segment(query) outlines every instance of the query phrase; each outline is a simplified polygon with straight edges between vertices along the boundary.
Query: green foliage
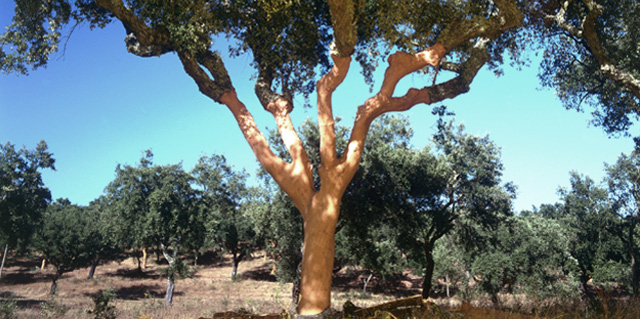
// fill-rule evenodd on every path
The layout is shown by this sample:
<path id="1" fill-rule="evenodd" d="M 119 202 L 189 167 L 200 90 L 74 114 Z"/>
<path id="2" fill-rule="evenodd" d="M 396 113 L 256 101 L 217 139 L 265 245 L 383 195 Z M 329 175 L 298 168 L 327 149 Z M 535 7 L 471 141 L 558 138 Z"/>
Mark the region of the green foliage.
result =
<path id="1" fill-rule="evenodd" d="M 636 0 L 597 0 L 592 3 L 600 8 L 600 12 L 595 21 L 596 36 L 601 48 L 589 44 L 586 40 L 588 30 L 584 23 L 588 15 L 596 9 L 589 9 L 587 4 L 592 1 L 568 1 L 565 7 L 562 2 L 538 0 L 529 2 L 526 12 L 529 22 L 528 26 L 535 34 L 533 44 L 541 47 L 544 51 L 540 72 L 540 77 L 544 86 L 554 88 L 565 106 L 580 111 L 585 110 L 587 106 L 592 109 L 593 123 L 611 134 L 628 132 L 633 122 L 639 119 L 640 96 L 623 82 L 612 78 L 606 73 L 601 56 L 606 56 L 609 63 L 625 74 L 627 82 L 631 77 L 640 78 L 640 18 L 640 6 Z M 566 27 L 554 22 L 554 17 L 559 14 L 565 21 Z"/>
<path id="2" fill-rule="evenodd" d="M 253 200 L 245 186 L 247 175 L 244 171 L 236 172 L 231 165 L 227 164 L 225 157 L 218 155 L 202 156 L 192 171 L 196 184 L 202 191 L 200 195 L 200 209 L 202 213 L 202 222 L 206 230 L 206 240 L 208 247 L 221 248 L 232 254 L 235 268 L 244 258 L 250 255 L 256 244 L 254 226 L 250 223 L 249 210 L 254 208 Z M 235 277 L 235 271 L 231 277 Z"/>
<path id="3" fill-rule="evenodd" d="M 0 146 L 0 238 L 6 241 L 12 249 L 19 244 L 26 245 L 34 232 L 51 198 L 50 192 L 44 185 L 40 171 L 47 168 L 55 169 L 53 155 L 47 151 L 47 144 L 42 140 L 33 150 L 24 149 L 16 150 L 14 145 L 7 143 Z"/>
<path id="4" fill-rule="evenodd" d="M 94 304 L 94 309 L 88 312 L 93 314 L 95 319 L 117 319 L 116 309 L 114 305 L 109 304 L 117 297 L 115 291 L 110 288 L 108 289 L 102 290 L 96 295 L 92 297 Z"/>
<path id="5" fill-rule="evenodd" d="M 18 318 L 16 313 L 17 305 L 15 301 L 11 300 L 2 300 L 4 301 L 0 301 L 0 319 L 16 319 Z"/>
<path id="6" fill-rule="evenodd" d="M 92 248 L 87 245 L 88 235 L 85 231 L 87 229 L 89 221 L 85 212 L 85 208 L 70 203 L 69 199 L 59 199 L 49 206 L 43 217 L 41 227 L 37 233 L 34 241 L 34 245 L 38 251 L 42 254 L 49 264 L 54 265 L 59 274 L 70 271 L 80 267 L 88 266 L 91 260 Z"/>

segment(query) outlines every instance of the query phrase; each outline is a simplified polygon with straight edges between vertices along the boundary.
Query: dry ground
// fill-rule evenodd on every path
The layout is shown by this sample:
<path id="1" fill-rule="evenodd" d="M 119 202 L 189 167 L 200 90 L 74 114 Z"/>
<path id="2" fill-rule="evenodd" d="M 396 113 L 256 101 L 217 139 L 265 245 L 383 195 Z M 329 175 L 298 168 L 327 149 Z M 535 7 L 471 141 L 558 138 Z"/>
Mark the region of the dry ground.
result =
<path id="1" fill-rule="evenodd" d="M 34 257 L 13 259 L 9 256 L 0 280 L 0 299 L 16 301 L 18 318 L 60 317 L 65 318 L 93 318 L 87 311 L 93 309 L 92 297 L 104 289 L 112 288 L 118 296 L 114 303 L 118 313 L 118 318 L 188 318 L 209 317 L 218 312 L 244 310 L 254 313 L 278 313 L 290 306 L 292 284 L 279 284 L 271 273 L 271 261 L 264 258 L 263 252 L 257 252 L 251 260 L 240 263 L 238 273 L 240 279 L 230 280 L 231 264 L 230 257 L 200 259 L 199 265 L 191 277 L 177 280 L 173 306 L 167 309 L 162 305 L 166 286 L 166 279 L 160 271 L 167 266 L 161 262 L 156 264 L 154 255 L 150 257 L 148 266 L 141 274 L 137 269 L 136 259 L 129 258 L 119 262 L 111 262 L 98 266 L 93 280 L 87 280 L 88 268 L 80 269 L 63 275 L 58 282 L 58 293 L 52 301 L 48 294 L 54 270 L 51 266 L 40 272 L 40 259 Z M 334 280 L 333 302 L 338 311 L 346 300 L 351 300 L 359 306 L 370 306 L 399 297 L 419 293 L 420 278 L 406 276 L 393 282 L 379 282 L 374 277 L 368 285 L 369 289 L 377 292 L 372 294 L 361 294 L 364 274 L 360 272 L 341 270 Z"/>
<path id="2" fill-rule="evenodd" d="M 58 281 L 58 293 L 54 299 L 47 296 L 54 271 L 53 266 L 40 271 L 40 258 L 9 258 L 0 279 L 0 301 L 15 301 L 17 318 L 68 318 L 75 319 L 94 318 L 93 314 L 87 313 L 95 306 L 91 298 L 102 290 L 112 288 L 118 296 L 112 304 L 116 307 L 117 318 L 153 319 L 165 318 L 169 319 L 211 317 L 216 313 L 230 311 L 244 311 L 256 314 L 277 313 L 290 308 L 292 284 L 279 284 L 271 273 L 271 262 L 264 258 L 264 253 L 258 252 L 249 260 L 241 263 L 238 271 L 239 279 L 231 281 L 231 262 L 229 256 L 201 258 L 197 267 L 190 278 L 178 280 L 173 305 L 167 308 L 162 304 L 167 281 L 160 271 L 167 266 L 163 262 L 157 263 L 152 255 L 149 259 L 149 265 L 142 273 L 137 270 L 137 261 L 132 257 L 119 262 L 109 262 L 98 267 L 94 279 L 87 280 L 88 269 L 80 269 L 66 274 Z M 339 311 L 348 299 L 359 307 L 369 307 L 400 298 L 420 293 L 421 279 L 407 274 L 392 281 L 382 281 L 374 277 L 368 284 L 368 293 L 362 294 L 363 279 L 369 275 L 362 271 L 343 269 L 334 275 L 333 306 Z M 446 308 L 458 308 L 470 319 L 505 318 L 542 318 L 542 316 L 523 316 L 509 312 L 498 312 L 481 308 L 491 306 L 486 298 L 477 298 L 473 304 L 479 308 L 462 305 L 459 299 L 439 298 L 432 300 Z M 632 302 L 614 311 L 605 308 L 602 315 L 592 315 L 587 318 L 640 318 L 640 302 Z M 581 312 L 556 314 L 548 318 L 586 318 Z"/>

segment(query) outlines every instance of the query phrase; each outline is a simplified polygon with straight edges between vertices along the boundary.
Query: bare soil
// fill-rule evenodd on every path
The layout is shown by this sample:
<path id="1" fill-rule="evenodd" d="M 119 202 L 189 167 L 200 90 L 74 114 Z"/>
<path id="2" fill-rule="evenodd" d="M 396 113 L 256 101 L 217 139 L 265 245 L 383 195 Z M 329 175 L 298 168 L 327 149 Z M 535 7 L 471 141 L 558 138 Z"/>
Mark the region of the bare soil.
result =
<path id="1" fill-rule="evenodd" d="M 257 252 L 251 260 L 240 263 L 237 280 L 231 280 L 231 256 L 214 257 L 210 256 L 201 257 L 191 276 L 177 281 L 173 304 L 170 308 L 164 307 L 163 300 L 167 282 L 161 271 L 167 266 L 161 259 L 158 263 L 152 254 L 149 259 L 147 268 L 139 272 L 136 258 L 128 258 L 118 262 L 108 262 L 98 266 L 93 279 L 87 279 L 89 269 L 85 268 L 66 273 L 58 280 L 58 293 L 52 298 L 48 293 L 55 270 L 51 265 L 40 271 L 41 259 L 36 257 L 13 258 L 9 255 L 0 280 L 0 300 L 15 301 L 17 318 L 41 318 L 45 317 L 76 318 L 94 318 L 89 311 L 95 306 L 92 298 L 102 290 L 113 289 L 118 297 L 112 304 L 117 308 L 118 318 L 189 318 L 212 317 L 214 313 L 232 311 L 244 311 L 252 313 L 278 313 L 291 308 L 291 298 L 292 284 L 278 283 L 272 272 L 272 262 L 264 257 L 264 252 Z M 401 297 L 419 293 L 420 278 L 408 275 L 389 281 L 381 281 L 374 277 L 368 284 L 368 293 L 362 293 L 363 281 L 368 275 L 361 271 L 344 269 L 336 273 L 334 280 L 333 303 L 339 311 L 346 300 L 351 300 L 359 306 L 366 307 Z"/>
<path id="2" fill-rule="evenodd" d="M 13 302 L 15 307 L 12 311 L 20 318 L 63 318 L 82 319 L 95 317 L 90 311 L 95 307 L 92 297 L 107 289 L 113 289 L 117 297 L 111 304 L 115 306 L 117 318 L 151 319 L 156 318 L 212 318 L 216 313 L 235 312 L 258 314 L 272 314 L 293 310 L 291 303 L 292 284 L 280 284 L 272 273 L 272 263 L 261 251 L 253 255 L 251 259 L 240 263 L 237 280 L 230 279 L 232 268 L 230 256 L 219 256 L 207 255 L 199 259 L 197 267 L 192 267 L 192 276 L 177 281 L 172 307 L 165 307 L 163 300 L 167 282 L 161 271 L 167 267 L 162 260 L 157 262 L 154 256 L 150 256 L 147 268 L 140 272 L 135 257 L 106 263 L 98 267 L 93 279 L 87 279 L 89 268 L 79 269 L 63 275 L 58 281 L 58 292 L 54 298 L 48 295 L 55 268 L 49 266 L 40 271 L 41 259 L 36 257 L 13 258 L 9 255 L 0 280 L 0 302 Z M 334 274 L 332 298 L 333 306 L 339 312 L 347 299 L 359 307 L 366 308 L 420 293 L 421 279 L 408 273 L 388 280 L 373 277 L 368 284 L 366 293 L 362 292 L 364 280 L 370 275 L 365 271 L 354 269 L 342 269 Z M 526 316 L 514 313 L 485 309 L 492 306 L 486 298 L 476 298 L 471 306 L 455 298 L 437 297 L 429 300 L 471 319 L 500 318 L 542 318 L 542 316 Z M 607 309 L 604 302 L 604 317 L 615 318 L 614 313 L 625 314 L 624 318 L 640 318 L 640 303 L 632 303 L 616 312 Z M 582 315 L 573 314 L 559 317 L 566 318 L 582 318 Z M 0 307 L 0 319 L 3 312 L 7 307 Z"/>

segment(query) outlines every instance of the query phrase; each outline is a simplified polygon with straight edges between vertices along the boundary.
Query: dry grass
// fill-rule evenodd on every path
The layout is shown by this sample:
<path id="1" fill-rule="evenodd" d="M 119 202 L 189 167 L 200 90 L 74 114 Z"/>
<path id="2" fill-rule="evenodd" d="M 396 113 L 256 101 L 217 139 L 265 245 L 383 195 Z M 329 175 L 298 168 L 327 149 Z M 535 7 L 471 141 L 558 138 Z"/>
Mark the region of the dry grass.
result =
<path id="1" fill-rule="evenodd" d="M 105 289 L 113 288 L 118 298 L 112 303 L 117 309 L 118 318 L 132 318 L 141 319 L 164 318 L 168 319 L 209 317 L 218 312 L 243 310 L 253 313 L 278 313 L 290 307 L 292 284 L 279 284 L 271 273 L 271 262 L 260 252 L 255 254 L 253 259 L 240 263 L 239 279 L 232 281 L 230 256 L 209 260 L 198 266 L 191 277 L 177 281 L 173 305 L 167 308 L 162 304 L 167 282 L 159 270 L 166 267 L 162 262 L 156 263 L 155 258 L 150 257 L 148 266 L 142 273 L 138 272 L 136 259 L 131 258 L 118 262 L 110 262 L 97 268 L 94 279 L 87 280 L 88 269 L 81 269 L 65 274 L 58 282 L 58 292 L 53 300 L 48 295 L 54 268 L 48 267 L 43 271 L 39 271 L 40 259 L 28 259 L 8 260 L 0 282 L 0 299 L 16 301 L 18 318 L 94 318 L 89 312 L 93 307 L 92 297 Z M 373 305 L 418 291 L 414 285 L 418 280 L 408 278 L 402 282 L 404 289 L 395 289 L 395 294 L 390 294 L 393 283 L 372 281 L 368 286 L 377 293 L 361 293 L 362 274 L 356 271 L 341 271 L 335 276 L 334 303 L 339 310 L 346 300 L 351 300 L 362 306 Z"/>
<path id="2" fill-rule="evenodd" d="M 244 311 L 256 314 L 279 313 L 285 309 L 291 310 L 290 302 L 292 285 L 278 283 L 271 273 L 271 262 L 265 259 L 263 253 L 255 253 L 253 259 L 240 263 L 239 280 L 231 281 L 231 263 L 228 256 L 216 259 L 203 260 L 191 277 L 177 281 L 173 305 L 167 308 L 162 304 L 167 281 L 159 272 L 165 265 L 150 259 L 149 266 L 142 273 L 138 272 L 135 259 L 130 258 L 120 262 L 111 262 L 98 267 L 94 279 L 87 280 L 88 269 L 81 269 L 64 275 L 58 282 L 58 293 L 53 300 L 48 295 L 54 268 L 39 270 L 40 262 L 37 258 L 29 259 L 8 260 L 0 280 L 0 299 L 16 302 L 15 313 L 18 318 L 66 318 L 77 319 L 94 318 L 93 314 L 87 312 L 95 306 L 91 298 L 104 289 L 113 289 L 117 297 L 112 303 L 116 308 L 118 318 L 152 319 L 159 318 L 171 319 L 212 317 L 214 313 L 230 311 Z M 369 284 L 367 293 L 362 292 L 363 279 L 368 276 L 364 271 L 344 269 L 334 275 L 333 305 L 338 311 L 348 299 L 359 307 L 369 307 L 402 297 L 419 294 L 421 279 L 409 274 L 387 281 L 380 280 L 374 277 Z M 505 318 L 640 318 L 640 301 L 622 300 L 603 295 L 598 297 L 591 306 L 582 303 L 539 306 L 521 296 L 515 308 L 530 314 L 523 316 L 509 312 L 499 312 Z M 496 318 L 497 313 L 482 308 L 491 307 L 486 297 L 475 298 L 471 304 L 475 307 L 463 306 L 461 299 L 440 297 L 431 300 L 448 309 L 463 309 L 468 318 Z M 505 296 L 505 306 L 509 304 L 508 299 L 514 296 Z"/>

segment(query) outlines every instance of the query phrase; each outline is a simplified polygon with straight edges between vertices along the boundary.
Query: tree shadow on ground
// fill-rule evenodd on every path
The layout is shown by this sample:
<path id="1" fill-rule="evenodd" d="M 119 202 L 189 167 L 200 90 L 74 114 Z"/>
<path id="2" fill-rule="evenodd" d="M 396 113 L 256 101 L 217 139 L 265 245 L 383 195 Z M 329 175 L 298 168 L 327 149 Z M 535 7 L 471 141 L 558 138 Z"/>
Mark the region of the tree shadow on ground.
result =
<path id="1" fill-rule="evenodd" d="M 118 299 L 133 300 L 139 300 L 143 299 L 160 297 L 164 296 L 166 291 L 162 288 L 157 285 L 151 284 L 139 284 L 135 285 L 126 287 L 122 287 L 114 290 L 116 295 Z M 175 291 L 173 296 L 178 296 L 183 295 L 183 292 Z M 95 296 L 95 293 L 87 293 L 84 295 L 91 297 Z"/>
<path id="2" fill-rule="evenodd" d="M 162 277 L 161 275 L 154 271 L 141 271 L 137 269 L 118 269 L 114 272 L 109 272 L 104 274 L 107 276 L 120 277 L 131 279 L 158 279 Z"/>
<path id="3" fill-rule="evenodd" d="M 18 285 L 31 283 L 46 282 L 50 282 L 53 278 L 53 274 L 44 274 L 40 272 L 26 271 L 17 271 L 19 272 L 14 272 L 3 275 L 0 282 L 4 285 Z"/>
<path id="4" fill-rule="evenodd" d="M 375 275 L 371 277 L 367 285 L 367 292 L 381 293 L 387 295 L 402 297 L 412 296 L 421 293 L 421 279 L 402 274 L 402 275 L 389 276 L 385 278 L 381 278 Z M 342 270 L 334 273 L 332 284 L 333 288 L 339 291 L 345 292 L 355 290 L 362 290 L 365 282 L 369 277 L 370 272 L 365 270 L 352 270 L 346 271 Z"/>
<path id="5" fill-rule="evenodd" d="M 277 282 L 276 276 L 271 273 L 271 262 L 267 262 L 260 266 L 260 267 L 245 271 L 239 276 L 244 280 L 251 280 L 271 282 Z"/>

